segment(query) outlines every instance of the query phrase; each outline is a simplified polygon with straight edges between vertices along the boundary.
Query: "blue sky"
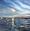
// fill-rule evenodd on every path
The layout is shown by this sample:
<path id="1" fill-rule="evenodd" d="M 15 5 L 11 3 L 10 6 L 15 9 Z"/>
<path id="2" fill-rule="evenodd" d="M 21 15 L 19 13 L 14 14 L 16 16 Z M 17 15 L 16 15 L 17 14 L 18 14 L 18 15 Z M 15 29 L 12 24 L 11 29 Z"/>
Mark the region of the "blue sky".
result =
<path id="1" fill-rule="evenodd" d="M 0 16 L 9 16 L 20 15 L 25 15 L 30 14 L 30 0 L 0 0 Z M 10 9 L 14 9 L 16 12 L 14 12 Z M 15 9 L 16 9 L 17 10 L 15 10 Z"/>

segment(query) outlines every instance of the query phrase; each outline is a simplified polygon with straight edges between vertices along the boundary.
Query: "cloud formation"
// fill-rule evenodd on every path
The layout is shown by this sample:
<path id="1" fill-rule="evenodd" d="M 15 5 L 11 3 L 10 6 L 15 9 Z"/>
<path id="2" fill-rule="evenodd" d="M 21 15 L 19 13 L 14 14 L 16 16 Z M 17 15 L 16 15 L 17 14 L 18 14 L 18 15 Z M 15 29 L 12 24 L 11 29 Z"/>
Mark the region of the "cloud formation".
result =
<path id="1" fill-rule="evenodd" d="M 30 0 L 23 0 L 25 1 L 21 0 L 0 0 L 0 16 L 9 16 L 20 15 L 30 15 Z M 14 12 L 13 14 L 13 10 L 12 12 L 11 8 L 14 9 L 17 9 L 15 10 L 16 12 L 17 13 Z"/>

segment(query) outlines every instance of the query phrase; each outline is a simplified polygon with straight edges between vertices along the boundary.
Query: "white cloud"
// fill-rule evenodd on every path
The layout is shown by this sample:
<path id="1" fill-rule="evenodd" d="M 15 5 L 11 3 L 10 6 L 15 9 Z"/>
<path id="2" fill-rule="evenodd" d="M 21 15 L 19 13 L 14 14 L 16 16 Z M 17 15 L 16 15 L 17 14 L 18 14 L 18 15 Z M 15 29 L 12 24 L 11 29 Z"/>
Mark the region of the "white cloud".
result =
<path id="1" fill-rule="evenodd" d="M 30 6 L 24 4 L 20 2 L 18 3 L 24 8 L 30 9 Z"/>

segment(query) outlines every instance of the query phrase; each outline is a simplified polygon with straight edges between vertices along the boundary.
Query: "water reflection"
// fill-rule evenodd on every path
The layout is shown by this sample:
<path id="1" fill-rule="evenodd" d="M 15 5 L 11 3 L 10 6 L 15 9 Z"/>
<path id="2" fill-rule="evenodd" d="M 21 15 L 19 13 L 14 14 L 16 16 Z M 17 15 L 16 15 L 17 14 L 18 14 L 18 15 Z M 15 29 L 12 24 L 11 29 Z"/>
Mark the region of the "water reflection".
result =
<path id="1" fill-rule="evenodd" d="M 18 30 L 21 31 L 19 30 L 24 31 L 30 31 L 30 19 L 25 19 L 15 18 L 15 20 L 16 30 Z"/>
<path id="2" fill-rule="evenodd" d="M 9 20 L 8 18 L 7 19 L 5 18 L 0 19 L 0 31 L 11 31 L 11 27 L 12 27 L 12 19 L 10 18 Z M 7 19 L 8 19 L 8 20 Z"/>
<path id="3" fill-rule="evenodd" d="M 9 17 L 5 18 L 0 18 L 0 31 L 30 31 L 30 28 L 27 28 L 27 26 L 30 27 L 30 19 L 23 19 L 17 18 L 13 21 L 16 21 L 14 22 L 14 26 L 12 26 L 12 18 L 7 18 Z M 25 26 L 25 27 L 24 28 L 24 26 Z"/>

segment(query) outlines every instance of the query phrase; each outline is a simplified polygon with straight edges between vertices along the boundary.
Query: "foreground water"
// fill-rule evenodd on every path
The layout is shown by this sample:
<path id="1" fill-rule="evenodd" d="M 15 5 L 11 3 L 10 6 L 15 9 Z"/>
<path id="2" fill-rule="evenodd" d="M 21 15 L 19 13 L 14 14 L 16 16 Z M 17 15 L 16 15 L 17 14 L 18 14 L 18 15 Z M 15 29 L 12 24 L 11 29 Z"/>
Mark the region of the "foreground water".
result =
<path id="1" fill-rule="evenodd" d="M 21 24 L 27 24 L 28 23 L 30 24 L 30 19 L 25 20 L 25 19 L 16 19 L 15 23 L 16 23 L 16 27 L 15 26 L 12 26 L 12 19 L 7 19 L 7 20 L 6 19 L 0 19 L 0 31 L 30 31 L 30 29 L 26 30 L 27 29 L 19 28 L 19 26 L 21 26 Z M 18 27 L 18 28 L 17 28 Z"/>

